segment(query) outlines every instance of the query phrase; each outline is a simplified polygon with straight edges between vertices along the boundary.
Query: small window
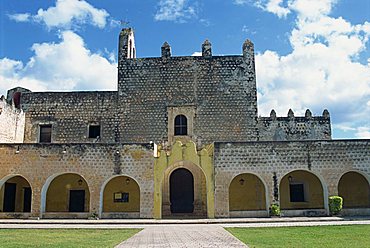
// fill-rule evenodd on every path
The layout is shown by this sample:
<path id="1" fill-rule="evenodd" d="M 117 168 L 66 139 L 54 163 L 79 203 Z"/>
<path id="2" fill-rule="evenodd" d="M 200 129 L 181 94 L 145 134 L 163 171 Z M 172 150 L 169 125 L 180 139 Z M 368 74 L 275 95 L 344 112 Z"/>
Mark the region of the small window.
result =
<path id="1" fill-rule="evenodd" d="M 52 126 L 53 125 L 40 125 L 40 131 L 39 142 L 42 143 L 51 143 Z"/>
<path id="2" fill-rule="evenodd" d="M 129 201 L 129 193 L 119 192 L 115 192 L 114 194 L 113 201 L 116 202 L 124 202 L 128 203 Z"/>
<path id="3" fill-rule="evenodd" d="M 302 184 L 290 184 L 290 201 L 293 202 L 305 202 L 304 191 L 304 185 Z"/>
<path id="4" fill-rule="evenodd" d="M 100 125 L 90 125 L 89 128 L 89 138 L 96 138 L 100 137 L 100 132 L 101 130 Z"/>
<path id="5" fill-rule="evenodd" d="M 175 135 L 187 135 L 187 118 L 183 115 L 177 115 L 175 118 L 175 122 L 174 127 L 175 131 Z"/>

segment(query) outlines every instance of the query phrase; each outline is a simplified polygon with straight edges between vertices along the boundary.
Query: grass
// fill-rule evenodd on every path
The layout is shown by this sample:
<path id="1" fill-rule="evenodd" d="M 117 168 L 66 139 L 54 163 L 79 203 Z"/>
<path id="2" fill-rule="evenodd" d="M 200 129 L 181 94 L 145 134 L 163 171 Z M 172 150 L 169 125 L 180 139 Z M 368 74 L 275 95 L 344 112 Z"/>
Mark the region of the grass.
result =
<path id="1" fill-rule="evenodd" d="M 12 247 L 82 247 L 113 247 L 132 236 L 142 229 L 67 229 L 0 229 L 0 246 L 9 248 Z"/>
<path id="2" fill-rule="evenodd" d="M 246 244 L 251 248 L 278 247 L 297 247 L 302 248 L 307 247 L 311 248 L 318 247 L 336 247 L 334 248 L 347 247 L 360 248 L 370 247 L 370 225 L 348 225 L 346 226 L 325 226 L 303 227 L 275 227 L 267 228 L 269 227 L 257 228 L 226 228 L 229 232 Z"/>

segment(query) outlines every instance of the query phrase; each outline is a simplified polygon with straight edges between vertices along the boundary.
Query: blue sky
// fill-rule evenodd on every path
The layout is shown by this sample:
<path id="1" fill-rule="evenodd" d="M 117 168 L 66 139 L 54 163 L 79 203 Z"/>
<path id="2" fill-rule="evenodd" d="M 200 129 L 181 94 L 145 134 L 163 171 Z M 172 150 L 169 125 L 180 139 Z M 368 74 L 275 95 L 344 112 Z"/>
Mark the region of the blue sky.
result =
<path id="1" fill-rule="evenodd" d="M 321 115 L 324 108 L 328 109 L 332 118 L 334 138 L 370 138 L 370 0 L 180 0 L 166 0 L 150 1 L 126 0 L 122 1 L 112 0 L 98 1 L 58 0 L 54 1 L 0 0 L 0 94 L 6 94 L 7 89 L 17 86 L 25 87 L 35 91 L 52 90 L 56 91 L 81 90 L 115 90 L 117 82 L 117 42 L 122 23 L 135 29 L 135 40 L 138 57 L 155 57 L 160 55 L 160 48 L 164 41 L 169 42 L 174 56 L 199 54 L 202 42 L 208 38 L 212 44 L 213 54 L 223 55 L 230 54 L 241 54 L 241 45 L 247 37 L 255 43 L 259 111 L 259 115 L 268 116 L 273 107 L 279 116 L 286 116 L 289 108 L 292 108 L 296 116 L 303 115 L 307 107 L 316 115 Z"/>

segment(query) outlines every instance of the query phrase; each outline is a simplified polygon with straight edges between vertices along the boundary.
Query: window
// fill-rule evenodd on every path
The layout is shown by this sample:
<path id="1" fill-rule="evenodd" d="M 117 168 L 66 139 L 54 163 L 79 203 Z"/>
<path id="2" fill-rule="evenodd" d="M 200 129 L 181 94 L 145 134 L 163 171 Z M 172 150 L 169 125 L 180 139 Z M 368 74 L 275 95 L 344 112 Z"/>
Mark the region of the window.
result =
<path id="1" fill-rule="evenodd" d="M 129 193 L 119 192 L 115 192 L 113 197 L 113 201 L 116 202 L 129 202 Z"/>
<path id="2" fill-rule="evenodd" d="M 89 138 L 96 138 L 100 137 L 100 129 L 101 131 L 100 125 L 89 125 Z"/>
<path id="3" fill-rule="evenodd" d="M 290 184 L 290 201 L 293 202 L 303 202 L 305 201 L 304 192 L 304 185 L 302 184 Z"/>
<path id="4" fill-rule="evenodd" d="M 39 142 L 42 143 L 51 143 L 52 126 L 53 125 L 40 125 L 40 131 Z"/>
<path id="5" fill-rule="evenodd" d="M 183 115 L 177 115 L 175 118 L 174 128 L 175 130 L 175 135 L 187 135 L 187 118 Z"/>

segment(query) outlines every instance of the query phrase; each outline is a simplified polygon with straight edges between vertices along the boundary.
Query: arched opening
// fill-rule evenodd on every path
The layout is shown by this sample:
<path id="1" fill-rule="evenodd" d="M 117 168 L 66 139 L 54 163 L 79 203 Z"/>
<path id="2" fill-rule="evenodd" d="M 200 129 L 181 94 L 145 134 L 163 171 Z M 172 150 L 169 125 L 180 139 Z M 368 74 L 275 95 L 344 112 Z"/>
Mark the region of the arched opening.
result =
<path id="1" fill-rule="evenodd" d="M 229 188 L 229 211 L 251 211 L 266 210 L 266 192 L 265 187 L 263 183 L 260 178 L 255 175 L 249 173 L 245 173 L 237 176 L 231 181 Z"/>
<path id="2" fill-rule="evenodd" d="M 170 179 L 170 204 L 171 213 L 193 213 L 194 209 L 194 179 L 192 173 L 188 170 L 183 168 L 179 168 L 172 172 Z"/>
<path id="3" fill-rule="evenodd" d="M 186 116 L 182 115 L 178 115 L 175 117 L 174 128 L 174 135 L 177 136 L 184 136 L 188 134 L 187 125 L 187 120 Z"/>
<path id="4" fill-rule="evenodd" d="M 132 58 L 132 41 L 130 38 L 129 43 L 129 51 L 128 58 Z"/>
<path id="5" fill-rule="evenodd" d="M 21 92 L 15 92 L 13 95 L 13 99 L 15 107 L 19 109 L 20 108 L 21 100 Z"/>
<path id="6" fill-rule="evenodd" d="M 13 176 L 6 180 L 2 186 L 0 190 L 0 196 L 1 194 L 0 200 L 1 200 L 0 204 L 1 212 L 31 212 L 31 206 L 32 192 L 31 187 L 28 181 L 24 177 L 20 176 Z"/>
<path id="7" fill-rule="evenodd" d="M 127 213 L 127 216 L 122 217 L 130 217 L 132 213 L 140 214 L 140 189 L 138 184 L 133 178 L 126 176 L 118 176 L 109 180 L 107 184 L 105 185 L 103 195 L 103 215 L 106 217 L 110 217 L 121 216 L 120 213 Z M 132 217 L 139 217 L 139 215 L 132 215 Z"/>
<path id="8" fill-rule="evenodd" d="M 343 208 L 370 208 L 370 192 L 369 183 L 365 177 L 359 173 L 351 171 L 346 173 L 340 178 L 338 186 L 338 193 L 343 199 Z"/>
<path id="9" fill-rule="evenodd" d="M 52 180 L 47 190 L 46 197 L 46 212 L 88 212 L 90 203 L 90 194 L 89 189 L 87 183 L 84 178 L 77 174 L 67 173 L 68 174 L 63 174 L 56 177 Z"/>
<path id="10" fill-rule="evenodd" d="M 325 209 L 324 198 L 324 194 L 323 187 L 320 180 L 317 176 L 310 172 L 301 170 L 297 170 L 289 173 L 282 178 L 279 189 L 280 193 L 280 205 L 281 209 L 288 210 L 313 209 Z"/>

